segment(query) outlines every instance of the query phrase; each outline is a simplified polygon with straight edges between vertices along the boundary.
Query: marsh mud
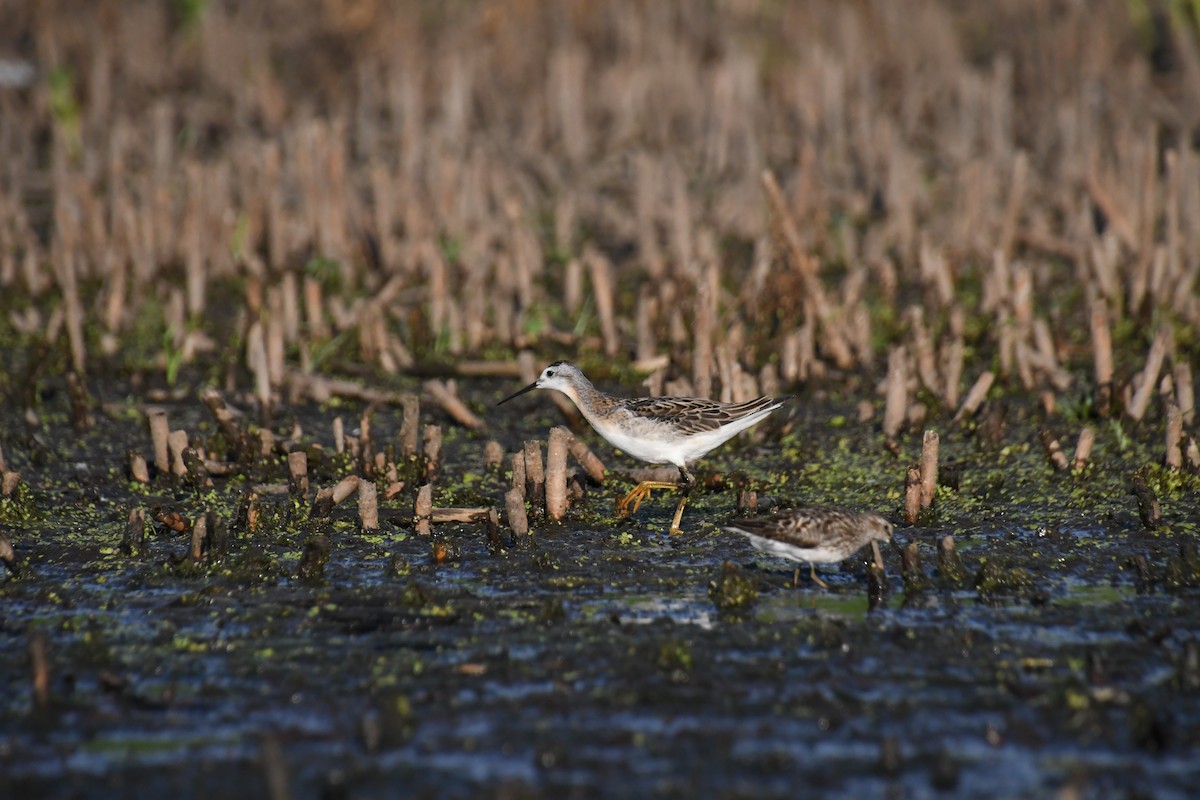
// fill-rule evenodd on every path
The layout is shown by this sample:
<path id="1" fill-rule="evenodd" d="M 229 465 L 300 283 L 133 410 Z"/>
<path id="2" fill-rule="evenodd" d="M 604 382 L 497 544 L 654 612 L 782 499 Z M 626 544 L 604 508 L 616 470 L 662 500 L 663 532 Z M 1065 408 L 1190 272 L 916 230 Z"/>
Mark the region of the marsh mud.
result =
<path id="1" fill-rule="evenodd" d="M 524 796 L 785 797 L 1185 797 L 1200 783 L 1200 674 L 1196 475 L 1158 467 L 1159 427 L 1100 421 L 1092 462 L 1080 473 L 1053 471 L 1037 439 L 1045 420 L 1032 403 L 1011 397 L 1000 433 L 938 419 L 943 465 L 935 504 L 915 525 L 897 524 L 899 543 L 917 542 L 922 572 L 902 576 L 899 549 L 885 551 L 889 591 L 870 598 L 863 556 L 820 571 L 832 590 L 791 586 L 793 565 L 757 554 L 742 538 L 723 532 L 741 489 L 754 489 L 761 509 L 836 502 L 901 517 L 906 466 L 920 457 L 921 429 L 910 430 L 891 454 L 875 421 L 857 422 L 856 400 L 812 390 L 767 424 L 702 461 L 681 537 L 666 533 L 675 502 L 657 493 L 631 520 L 614 518 L 614 500 L 632 485 L 621 470 L 636 466 L 588 433 L 583 434 L 611 469 L 605 485 L 587 484 L 561 525 L 532 518 L 532 536 L 521 540 L 472 524 L 435 524 L 432 538 L 413 532 L 411 482 L 395 501 L 380 500 L 380 530 L 361 532 L 351 498 L 324 521 L 307 519 L 284 495 L 262 495 L 262 526 L 253 534 L 237 527 L 238 507 L 250 484 L 287 481 L 282 455 L 199 490 L 155 475 L 147 486 L 129 480 L 127 450 L 152 454 L 141 407 L 118 390 L 85 434 L 70 429 L 63 395 L 46 397 L 38 428 L 13 413 L 0 420 L 5 459 L 24 482 L 0 513 L 18 560 L 0 585 L 0 796 L 45 798 L 200 795 L 231 797 Z M 483 468 L 484 441 L 495 436 L 510 453 L 559 422 L 548 399 L 534 395 L 497 411 L 490 406 L 512 386 L 479 380 L 458 389 L 491 428 L 476 435 L 426 411 L 447 433 L 435 505 L 503 507 L 508 475 Z M 356 426 L 361 404 L 290 407 L 274 424 L 282 435 L 300 423 L 313 492 L 353 470 L 331 453 L 334 416 Z M 190 559 L 188 538 L 152 520 L 157 507 L 190 517 L 210 507 L 231 533 L 227 551 Z M 205 442 L 220 436 L 200 401 L 187 397 L 165 405 L 172 423 Z M 1138 469 L 1161 503 L 1163 526 L 1145 529 L 1129 484 Z M 396 440 L 400 410 L 384 404 L 371 417 L 376 447 Z M 142 551 L 122 552 L 128 514 L 135 507 L 148 511 Z M 937 542 L 953 535 L 963 569 L 939 568 Z"/>

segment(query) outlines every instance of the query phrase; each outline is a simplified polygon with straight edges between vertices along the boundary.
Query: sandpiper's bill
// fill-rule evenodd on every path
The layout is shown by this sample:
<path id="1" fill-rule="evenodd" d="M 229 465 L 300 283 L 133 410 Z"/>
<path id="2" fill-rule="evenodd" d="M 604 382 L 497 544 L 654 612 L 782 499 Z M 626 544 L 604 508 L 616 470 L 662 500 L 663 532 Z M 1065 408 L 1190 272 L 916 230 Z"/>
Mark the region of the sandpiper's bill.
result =
<path id="1" fill-rule="evenodd" d="M 877 566 L 884 569 L 878 542 L 892 540 L 893 524 L 881 515 L 871 512 L 859 512 L 837 507 L 811 506 L 756 519 L 735 519 L 725 526 L 725 530 L 746 536 L 756 549 L 793 561 L 809 563 L 812 580 L 827 590 L 829 586 L 816 575 L 815 564 L 841 562 L 869 543 Z M 800 567 L 796 567 L 793 579 L 793 588 L 797 587 Z"/>
<path id="2" fill-rule="evenodd" d="M 535 389 L 555 389 L 570 398 L 594 429 L 613 446 L 643 461 L 677 466 L 681 476 L 679 482 L 642 481 L 618 503 L 619 514 L 636 512 L 641 502 L 656 488 L 681 490 L 681 498 L 671 525 L 671 534 L 678 534 L 684 508 L 695 481 L 686 464 L 708 453 L 734 436 L 759 422 L 783 404 L 783 398 L 764 397 L 741 403 L 724 403 L 698 398 L 675 397 L 621 398 L 598 391 L 578 367 L 565 360 L 547 366 L 536 381 L 502 400 L 501 404 Z"/>

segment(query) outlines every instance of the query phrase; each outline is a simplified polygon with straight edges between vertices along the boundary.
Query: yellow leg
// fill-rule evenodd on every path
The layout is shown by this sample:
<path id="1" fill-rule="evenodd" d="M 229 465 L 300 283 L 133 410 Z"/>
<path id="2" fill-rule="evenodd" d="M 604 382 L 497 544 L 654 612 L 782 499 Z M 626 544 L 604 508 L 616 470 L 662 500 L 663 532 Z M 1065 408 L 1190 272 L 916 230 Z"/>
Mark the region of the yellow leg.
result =
<path id="1" fill-rule="evenodd" d="M 810 561 L 810 573 L 812 580 L 827 591 L 829 588 L 828 584 L 818 577 L 815 571 L 815 564 Z"/>
<path id="2" fill-rule="evenodd" d="M 683 533 L 680 527 L 683 511 L 688 499 L 688 494 L 685 492 L 681 498 L 673 519 L 670 530 L 670 534 L 675 535 L 679 535 Z"/>
<path id="3" fill-rule="evenodd" d="M 652 489 L 676 489 L 678 484 L 662 481 L 644 481 L 639 484 L 617 503 L 617 514 L 623 517 L 638 511 L 641 501 L 649 497 Z M 632 502 L 632 509 L 628 508 Z"/>
<path id="4" fill-rule="evenodd" d="M 793 590 L 797 590 L 798 586 L 800 570 L 801 569 L 798 565 L 794 570 L 793 581 Z"/>

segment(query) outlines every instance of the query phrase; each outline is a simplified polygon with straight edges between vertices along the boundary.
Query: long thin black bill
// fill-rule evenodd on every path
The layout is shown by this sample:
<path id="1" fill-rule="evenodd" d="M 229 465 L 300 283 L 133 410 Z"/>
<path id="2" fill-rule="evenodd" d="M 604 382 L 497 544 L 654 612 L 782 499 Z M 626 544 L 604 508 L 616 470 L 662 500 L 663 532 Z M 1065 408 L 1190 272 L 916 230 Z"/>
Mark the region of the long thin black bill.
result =
<path id="1" fill-rule="evenodd" d="M 497 406 L 507 402 L 526 393 L 538 388 L 537 383 L 535 382 L 512 394 L 498 402 Z"/>

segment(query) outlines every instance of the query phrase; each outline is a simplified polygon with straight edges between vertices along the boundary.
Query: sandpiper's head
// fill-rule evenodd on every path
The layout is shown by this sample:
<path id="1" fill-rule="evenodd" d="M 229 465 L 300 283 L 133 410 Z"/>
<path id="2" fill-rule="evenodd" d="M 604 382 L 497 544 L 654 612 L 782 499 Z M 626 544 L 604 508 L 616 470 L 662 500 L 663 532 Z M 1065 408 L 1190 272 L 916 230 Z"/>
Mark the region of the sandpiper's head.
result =
<path id="1" fill-rule="evenodd" d="M 553 389 L 563 392 L 574 399 L 577 394 L 575 387 L 586 380 L 579 368 L 570 362 L 564 361 L 558 361 L 546 367 L 538 378 L 533 383 L 501 400 L 497 405 L 502 404 L 519 396 L 535 389 Z"/>
<path id="2" fill-rule="evenodd" d="M 875 541 L 886 542 L 893 541 L 893 523 L 880 515 L 873 514 L 868 518 L 869 526 L 870 540 Z"/>

